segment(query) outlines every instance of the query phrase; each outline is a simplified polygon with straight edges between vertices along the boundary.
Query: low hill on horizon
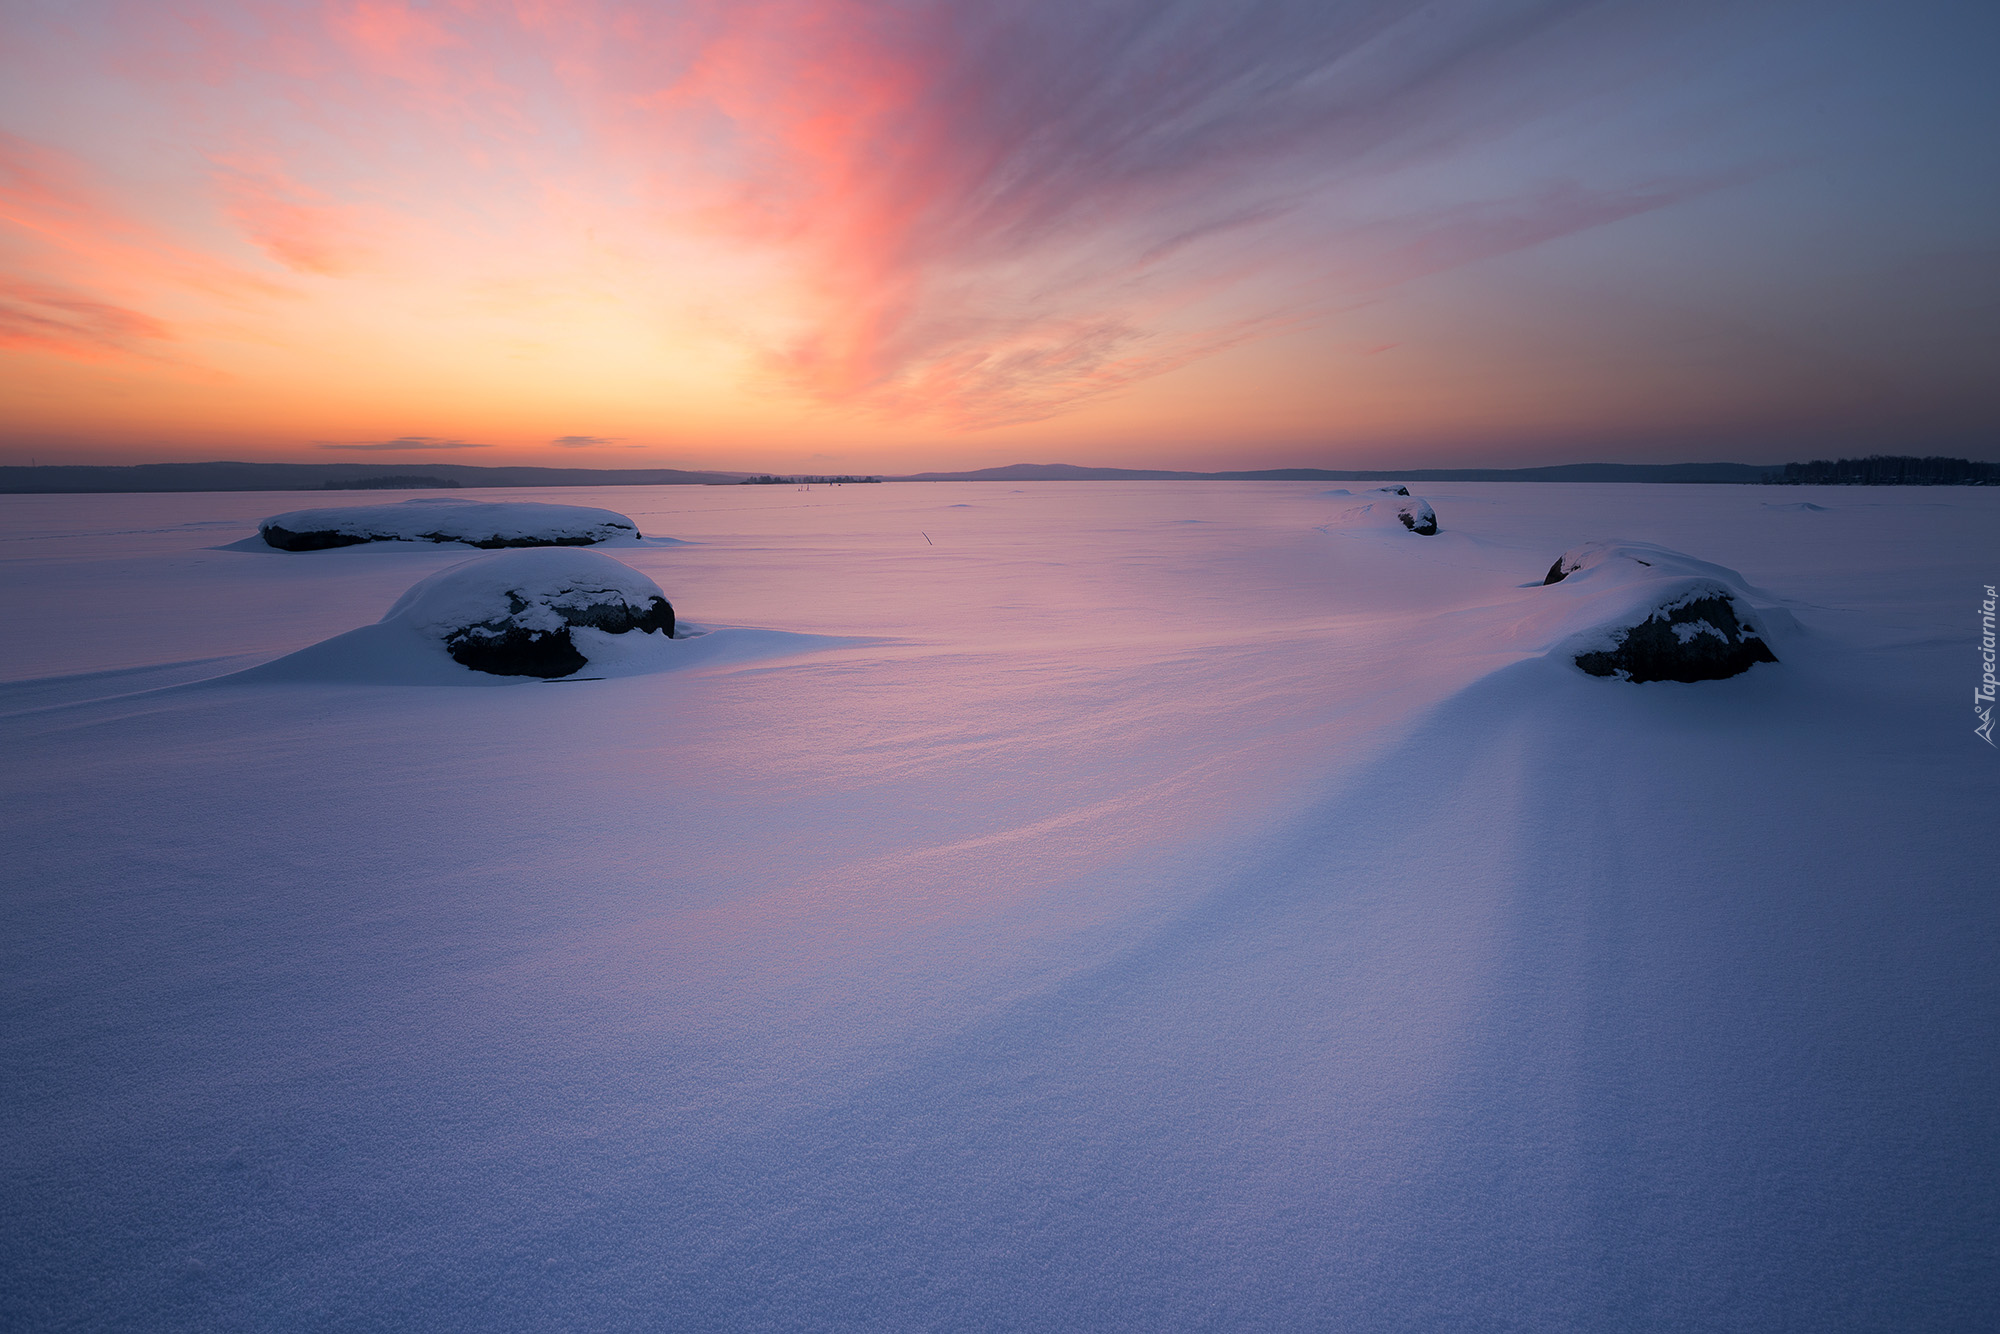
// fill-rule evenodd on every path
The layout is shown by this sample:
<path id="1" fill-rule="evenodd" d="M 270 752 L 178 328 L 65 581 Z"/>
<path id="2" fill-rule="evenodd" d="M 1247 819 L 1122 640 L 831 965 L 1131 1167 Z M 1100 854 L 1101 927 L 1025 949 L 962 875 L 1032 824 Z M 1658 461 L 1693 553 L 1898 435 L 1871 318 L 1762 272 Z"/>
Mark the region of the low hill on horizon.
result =
<path id="1" fill-rule="evenodd" d="M 1759 465 L 1724 462 L 1660 464 L 1588 463 L 1517 468 L 1334 469 L 1304 467 L 1206 472 L 1051 464 L 1017 464 L 954 472 L 936 471 L 878 478 L 886 482 L 1167 481 L 1339 481 L 1731 484 L 1976 485 L 2000 482 L 2000 464 L 1930 457 L 1872 456 L 1866 459 Z M 659 485 L 734 485 L 750 480 L 833 480 L 745 472 L 425 464 L 422 477 L 357 463 L 259 463 L 221 461 L 130 465 L 0 465 L 0 494 L 464 488 Z"/>

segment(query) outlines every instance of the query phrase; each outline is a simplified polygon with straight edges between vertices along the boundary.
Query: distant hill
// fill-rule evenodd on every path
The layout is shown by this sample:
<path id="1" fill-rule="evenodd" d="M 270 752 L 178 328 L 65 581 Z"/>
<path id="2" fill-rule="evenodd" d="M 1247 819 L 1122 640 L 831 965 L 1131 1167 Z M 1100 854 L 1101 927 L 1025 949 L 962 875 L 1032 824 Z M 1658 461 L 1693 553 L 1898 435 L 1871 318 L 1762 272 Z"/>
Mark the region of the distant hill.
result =
<path id="1" fill-rule="evenodd" d="M 2000 484 L 2000 465 L 1956 459 L 1873 456 L 1869 458 L 1765 466 L 1730 463 L 1640 464 L 1592 463 L 1506 469 L 1482 468 L 1377 470 L 1293 468 L 1207 472 L 1096 467 L 1061 464 L 1020 464 L 956 472 L 930 472 L 882 478 L 798 478 L 740 472 L 705 472 L 668 469 L 604 469 L 427 464 L 424 475 L 383 474 L 380 464 L 207 462 L 109 466 L 0 466 L 0 493 L 143 492 L 464 488 L 738 484 L 747 481 L 888 481 L 893 482 L 1169 480 L 1262 481 L 1555 482 L 1599 483 L 1941 485 Z"/>
<path id="2" fill-rule="evenodd" d="M 911 475 L 886 477 L 886 481 L 1038 481 L 1061 480 L 1177 480 L 1212 479 L 1222 475 L 1194 472 L 1092 467 L 1062 464 L 1017 464 L 960 472 L 929 472 Z"/>
<path id="3" fill-rule="evenodd" d="M 455 489 L 461 486 L 460 482 L 429 475 L 394 474 L 390 475 L 366 477 L 349 481 L 335 480 L 322 483 L 320 489 L 331 490 L 449 489 Z"/>
<path id="4" fill-rule="evenodd" d="M 205 462 L 107 466 L 57 465 L 0 467 L 0 493 L 275 491 L 377 488 L 404 478 L 385 478 L 381 464 Z M 423 478 L 409 478 L 410 489 L 437 486 L 470 488 L 706 484 L 737 484 L 747 474 L 656 469 L 601 470 L 597 469 L 426 464 Z"/>

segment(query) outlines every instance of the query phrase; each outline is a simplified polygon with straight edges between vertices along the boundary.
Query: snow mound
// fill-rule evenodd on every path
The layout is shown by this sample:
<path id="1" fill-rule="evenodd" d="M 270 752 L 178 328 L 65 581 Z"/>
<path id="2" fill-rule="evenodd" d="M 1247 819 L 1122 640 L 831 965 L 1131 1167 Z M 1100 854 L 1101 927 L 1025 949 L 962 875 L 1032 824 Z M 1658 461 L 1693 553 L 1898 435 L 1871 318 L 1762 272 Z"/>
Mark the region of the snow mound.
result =
<path id="1" fill-rule="evenodd" d="M 674 609 L 656 583 L 637 571 L 601 553 L 566 550 L 516 551 L 472 560 L 425 578 L 405 593 L 382 619 L 407 624 L 421 635 L 441 641 L 452 659 L 469 668 L 496 675 L 553 678 L 572 675 L 588 664 L 589 657 L 574 631 L 591 630 L 605 634 L 658 633 L 670 638 L 674 628 Z"/>
<path id="2" fill-rule="evenodd" d="M 631 518 L 607 509 L 532 502 L 492 502 L 426 497 L 393 504 L 333 507 L 295 511 L 269 517 L 259 522 L 259 534 L 270 547 L 290 551 L 310 551 L 381 541 L 457 542 L 485 549 L 558 546 L 588 546 L 616 539 L 636 539 L 641 535 Z"/>
<path id="3" fill-rule="evenodd" d="M 1751 592 L 1738 573 L 1663 547 L 1633 542 L 1593 542 L 1568 550 L 1549 568 L 1543 586 L 1561 584 L 1586 628 L 1571 635 L 1558 649 L 1587 674 L 1639 683 L 1658 681 L 1691 682 L 1731 678 L 1762 662 L 1778 662 L 1752 609 Z"/>
<path id="4" fill-rule="evenodd" d="M 1339 525 L 1353 527 L 1398 527 L 1426 537 L 1439 532 L 1436 513 L 1428 501 L 1411 495 L 1405 486 L 1391 485 L 1360 493 L 1355 498 L 1363 502 L 1341 512 L 1335 519 Z M 1328 495 L 1349 495 L 1344 491 L 1322 493 Z"/>
<path id="5" fill-rule="evenodd" d="M 1787 512 L 1807 512 L 1822 513 L 1829 512 L 1828 507 L 1808 502 L 1773 503 L 1767 502 L 1762 505 L 1768 510 Z"/>
<path id="6" fill-rule="evenodd" d="M 874 641 L 752 627 L 696 627 L 683 622 L 653 579 L 597 551 L 546 548 L 495 553 L 460 562 L 411 586 L 379 620 L 204 684 L 337 684 L 351 686 L 487 687 L 634 677 L 786 658 Z"/>

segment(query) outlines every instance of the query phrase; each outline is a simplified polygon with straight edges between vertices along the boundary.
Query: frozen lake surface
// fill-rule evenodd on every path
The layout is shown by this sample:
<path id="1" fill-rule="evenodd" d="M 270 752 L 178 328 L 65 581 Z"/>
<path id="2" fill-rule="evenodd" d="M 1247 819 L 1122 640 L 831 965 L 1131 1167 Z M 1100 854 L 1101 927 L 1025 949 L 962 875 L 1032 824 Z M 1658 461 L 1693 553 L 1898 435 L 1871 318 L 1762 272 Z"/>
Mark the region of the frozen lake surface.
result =
<path id="1" fill-rule="evenodd" d="M 2000 580 L 2000 490 L 1438 484 L 1436 537 L 1339 520 L 1354 502 L 1309 484 L 1037 483 L 476 492 L 628 513 L 647 538 L 604 551 L 653 578 L 702 634 L 656 671 L 477 688 L 344 678 L 323 654 L 249 670 L 377 620 L 410 585 L 477 552 L 400 542 L 297 554 L 241 549 L 259 518 L 333 497 L 241 494 L 0 497 L 0 822 L 5 831 L 0 957 L 0 1326 L 22 1329 L 1985 1329 L 2000 1306 L 2000 915 L 1994 899 L 2000 757 L 1971 734 L 1982 586 Z M 1697 685 L 1592 679 L 1555 654 L 1573 595 L 1541 581 L 1556 556 L 1593 538 L 1657 544 L 1739 572 L 1775 612 L 1776 663 Z"/>

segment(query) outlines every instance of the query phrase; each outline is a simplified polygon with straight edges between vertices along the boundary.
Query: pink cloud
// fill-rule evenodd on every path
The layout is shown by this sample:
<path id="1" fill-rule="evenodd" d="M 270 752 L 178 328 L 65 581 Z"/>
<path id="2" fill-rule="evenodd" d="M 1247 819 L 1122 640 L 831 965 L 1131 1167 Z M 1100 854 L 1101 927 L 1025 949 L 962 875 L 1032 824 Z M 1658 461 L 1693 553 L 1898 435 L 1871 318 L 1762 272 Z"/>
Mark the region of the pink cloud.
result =
<path id="1" fill-rule="evenodd" d="M 331 276 L 352 271 L 368 251 L 364 230 L 354 209 L 335 203 L 323 191 L 288 177 L 275 168 L 241 158 L 219 160 L 215 176 L 228 214 L 257 245 L 278 262 L 295 271 Z"/>
<path id="2" fill-rule="evenodd" d="M 83 294 L 55 287 L 0 279 L 0 346 L 55 354 L 87 360 L 146 354 L 145 343 L 169 340 L 175 335 L 165 324 L 147 314 L 89 298 Z"/>

